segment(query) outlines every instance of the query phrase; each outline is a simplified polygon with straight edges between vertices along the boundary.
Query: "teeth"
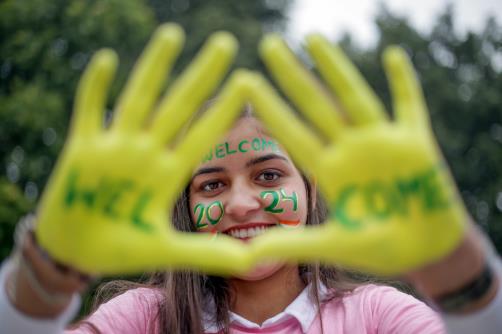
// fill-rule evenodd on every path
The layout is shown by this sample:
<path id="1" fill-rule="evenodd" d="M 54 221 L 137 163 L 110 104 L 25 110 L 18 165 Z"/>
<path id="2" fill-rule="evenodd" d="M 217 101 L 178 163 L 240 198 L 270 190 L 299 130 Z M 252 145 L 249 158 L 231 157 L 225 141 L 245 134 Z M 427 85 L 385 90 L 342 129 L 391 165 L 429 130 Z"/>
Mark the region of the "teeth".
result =
<path id="1" fill-rule="evenodd" d="M 267 227 L 263 226 L 259 226 L 259 227 L 239 229 L 234 229 L 229 232 L 230 235 L 235 238 L 250 238 L 255 237 L 264 233 Z"/>

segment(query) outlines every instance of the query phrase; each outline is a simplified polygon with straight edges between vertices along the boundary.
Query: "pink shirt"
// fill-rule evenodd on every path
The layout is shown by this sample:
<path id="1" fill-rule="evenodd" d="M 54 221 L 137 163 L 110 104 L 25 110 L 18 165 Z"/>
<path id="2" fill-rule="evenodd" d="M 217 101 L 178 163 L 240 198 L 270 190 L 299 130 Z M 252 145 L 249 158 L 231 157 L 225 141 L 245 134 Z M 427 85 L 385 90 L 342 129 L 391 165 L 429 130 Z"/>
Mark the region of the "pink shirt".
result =
<path id="1" fill-rule="evenodd" d="M 352 334 L 365 333 L 405 333 L 409 334 L 418 333 L 445 333 L 444 327 L 438 315 L 426 305 L 409 295 L 402 293 L 391 287 L 371 285 L 366 285 L 358 288 L 352 293 L 342 298 L 331 299 L 322 304 L 321 310 L 324 329 L 324 333 L 348 333 Z M 87 319 L 103 333 L 127 333 L 131 334 L 160 333 L 155 320 L 158 302 L 161 297 L 160 292 L 151 289 L 141 288 L 128 291 L 104 304 Z M 321 333 L 321 325 L 320 316 L 308 297 L 306 288 L 284 311 L 264 322 L 261 326 L 245 319 L 234 313 L 230 313 L 231 328 L 230 332 L 237 334 L 262 333 L 272 334 Z M 205 310 L 203 322 L 205 333 L 219 333 L 219 328 L 209 321 L 212 310 Z M 77 329 L 64 332 L 68 334 L 87 333 L 92 333 L 85 325 Z M 326 293 L 321 290 L 321 297 Z"/>

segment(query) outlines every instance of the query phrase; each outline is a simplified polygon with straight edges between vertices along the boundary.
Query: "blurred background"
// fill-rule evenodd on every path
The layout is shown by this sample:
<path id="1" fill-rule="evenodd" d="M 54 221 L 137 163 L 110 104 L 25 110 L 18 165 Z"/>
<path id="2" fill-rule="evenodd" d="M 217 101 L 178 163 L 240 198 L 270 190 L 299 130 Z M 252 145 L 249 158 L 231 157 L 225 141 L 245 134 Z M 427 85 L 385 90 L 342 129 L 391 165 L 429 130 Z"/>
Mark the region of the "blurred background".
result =
<path id="1" fill-rule="evenodd" d="M 93 52 L 102 47 L 111 47 L 119 53 L 121 64 L 109 101 L 110 109 L 134 61 L 146 43 L 153 29 L 161 22 L 169 21 L 181 23 L 187 34 L 187 43 L 175 71 L 175 75 L 187 64 L 211 32 L 222 29 L 234 32 L 242 46 L 235 66 L 263 69 L 256 54 L 257 44 L 263 34 L 272 31 L 283 33 L 292 47 L 309 64 L 308 57 L 301 51 L 301 43 L 306 32 L 321 31 L 334 42 L 339 42 L 361 70 L 386 105 L 390 107 L 389 92 L 380 61 L 381 50 L 390 44 L 399 44 L 408 51 L 421 79 L 430 110 L 435 132 L 469 210 L 476 221 L 489 235 L 501 253 L 502 245 L 502 3 L 498 1 L 466 0 L 449 4 L 445 1 L 422 0 L 417 2 L 389 1 L 270 0 L 107 0 L 95 1 L 73 0 L 5 0 L 0 3 L 0 155 L 2 166 L 0 178 L 0 261 L 10 252 L 14 227 L 20 216 L 34 209 L 64 141 L 72 108 L 72 101 L 77 81 Z"/>

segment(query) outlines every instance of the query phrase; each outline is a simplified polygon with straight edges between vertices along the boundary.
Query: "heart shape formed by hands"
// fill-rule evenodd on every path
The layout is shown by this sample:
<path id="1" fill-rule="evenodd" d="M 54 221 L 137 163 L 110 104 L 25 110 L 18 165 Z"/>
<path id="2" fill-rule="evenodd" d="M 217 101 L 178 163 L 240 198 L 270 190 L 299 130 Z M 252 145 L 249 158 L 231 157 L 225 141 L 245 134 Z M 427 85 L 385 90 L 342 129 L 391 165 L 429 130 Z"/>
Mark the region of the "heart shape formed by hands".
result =
<path id="1" fill-rule="evenodd" d="M 102 124 L 106 94 L 117 60 L 112 50 L 102 50 L 94 56 L 79 85 L 70 135 L 40 203 L 36 235 L 41 245 L 56 259 L 86 272 L 104 274 L 131 273 L 167 268 L 194 268 L 212 273 L 225 274 L 244 272 L 263 260 L 278 259 L 294 261 L 325 261 L 382 274 L 398 274 L 435 260 L 450 252 L 459 242 L 468 218 L 439 152 L 428 123 L 425 104 L 418 84 L 402 50 L 394 48 L 386 52 L 385 61 L 393 93 L 397 120 L 393 123 L 387 120 L 381 103 L 340 50 L 332 47 L 318 35 L 308 40 L 309 50 L 325 79 L 334 91 L 348 116 L 350 122 L 340 116 L 332 100 L 300 64 L 277 36 L 265 37 L 260 48 L 265 62 L 283 90 L 319 131 L 318 135 L 303 125 L 260 74 L 237 70 L 230 77 L 207 112 L 181 137 L 184 126 L 220 83 L 237 49 L 237 41 L 228 33 L 218 33 L 212 36 L 195 60 L 173 84 L 166 95 L 157 103 L 163 81 L 183 43 L 183 32 L 177 25 L 167 24 L 158 29 L 135 68 L 118 102 L 112 124 L 106 130 Z M 286 148 L 299 165 L 314 177 L 330 205 L 330 219 L 321 227 L 290 230 L 274 229 L 246 244 L 226 236 L 216 239 L 205 233 L 184 233 L 176 231 L 169 221 L 169 212 L 203 154 L 234 122 L 246 101 L 250 101 L 271 132 Z"/>

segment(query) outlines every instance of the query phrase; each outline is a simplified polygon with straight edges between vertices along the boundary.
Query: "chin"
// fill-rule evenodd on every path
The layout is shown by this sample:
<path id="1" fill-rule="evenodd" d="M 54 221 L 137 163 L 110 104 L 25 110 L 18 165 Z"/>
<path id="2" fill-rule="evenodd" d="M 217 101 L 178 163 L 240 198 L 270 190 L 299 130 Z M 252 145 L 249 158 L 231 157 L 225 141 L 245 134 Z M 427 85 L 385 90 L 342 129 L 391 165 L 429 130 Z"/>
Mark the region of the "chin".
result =
<path id="1" fill-rule="evenodd" d="M 286 265 L 282 262 L 273 262 L 269 263 L 260 264 L 255 267 L 247 273 L 240 275 L 233 276 L 234 278 L 246 281 L 257 281 L 265 279 L 273 275 Z"/>

